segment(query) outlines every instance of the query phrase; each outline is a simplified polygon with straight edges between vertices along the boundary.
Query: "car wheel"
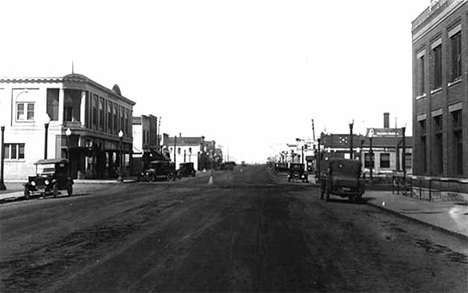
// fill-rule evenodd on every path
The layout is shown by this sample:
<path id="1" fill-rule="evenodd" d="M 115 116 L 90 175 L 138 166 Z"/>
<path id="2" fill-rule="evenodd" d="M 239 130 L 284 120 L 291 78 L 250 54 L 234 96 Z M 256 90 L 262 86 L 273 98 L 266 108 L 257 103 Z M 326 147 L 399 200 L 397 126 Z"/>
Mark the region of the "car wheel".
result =
<path id="1" fill-rule="evenodd" d="M 147 181 L 152 182 L 156 181 L 155 180 L 155 178 L 154 174 L 149 174 L 147 177 Z"/>
<path id="2" fill-rule="evenodd" d="M 30 192 L 28 188 L 26 186 L 24 189 L 24 196 L 26 200 L 29 200 L 30 194 Z"/>
<path id="3" fill-rule="evenodd" d="M 168 181 L 172 181 L 175 180 L 174 176 L 171 172 L 169 175 L 168 173 L 166 178 Z"/>
<path id="4" fill-rule="evenodd" d="M 73 186 L 70 184 L 67 188 L 67 192 L 68 196 L 72 196 L 73 192 Z"/>
<path id="5" fill-rule="evenodd" d="M 292 177 L 295 179 L 299 179 L 300 177 L 300 176 L 299 172 L 295 171 L 294 173 L 293 171 Z"/>
<path id="6" fill-rule="evenodd" d="M 58 183 L 54 184 L 53 189 L 53 196 L 56 197 L 57 197 L 59 193 L 58 184 L 56 184 Z"/>

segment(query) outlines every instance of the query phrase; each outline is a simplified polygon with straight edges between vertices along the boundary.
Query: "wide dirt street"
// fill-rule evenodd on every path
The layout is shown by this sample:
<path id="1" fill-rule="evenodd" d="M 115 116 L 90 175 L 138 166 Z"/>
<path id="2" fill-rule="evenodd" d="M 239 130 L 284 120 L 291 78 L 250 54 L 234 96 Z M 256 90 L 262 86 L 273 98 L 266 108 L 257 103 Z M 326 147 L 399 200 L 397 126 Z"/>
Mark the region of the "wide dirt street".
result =
<path id="1" fill-rule="evenodd" d="M 265 166 L 238 166 L 232 171 L 218 171 L 214 173 L 214 183 L 209 185 L 209 173 L 198 173 L 195 178 L 187 178 L 174 182 L 115 184 L 85 186 L 77 183 L 74 196 L 13 202 L 0 205 L 0 225 L 1 245 L 0 254 L 1 292 L 130 292 L 207 291 L 250 292 L 254 291 L 359 292 L 468 292 L 468 244 L 464 241 L 385 212 L 366 204 L 351 204 L 346 200 L 336 199 L 327 203 L 320 201 L 317 189 L 310 184 L 287 182 L 284 174 L 271 175 Z"/>

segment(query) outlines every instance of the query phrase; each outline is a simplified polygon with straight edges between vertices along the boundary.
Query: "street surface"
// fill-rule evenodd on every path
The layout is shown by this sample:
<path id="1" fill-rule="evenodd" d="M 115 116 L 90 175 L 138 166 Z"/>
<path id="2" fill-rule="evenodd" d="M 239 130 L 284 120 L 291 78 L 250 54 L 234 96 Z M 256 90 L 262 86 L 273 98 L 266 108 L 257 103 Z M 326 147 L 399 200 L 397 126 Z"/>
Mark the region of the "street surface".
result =
<path id="1" fill-rule="evenodd" d="M 157 292 L 180 291 L 270 292 L 275 291 L 332 292 L 468 292 L 468 246 L 466 241 L 388 213 L 366 204 L 352 204 L 337 197 L 327 203 L 319 200 L 318 189 L 304 183 L 288 183 L 284 174 L 273 175 L 263 166 L 238 166 L 232 171 L 214 171 L 213 184 L 209 184 L 209 172 L 174 182 L 75 185 L 75 196 L 10 202 L 0 205 L 0 292 Z"/>

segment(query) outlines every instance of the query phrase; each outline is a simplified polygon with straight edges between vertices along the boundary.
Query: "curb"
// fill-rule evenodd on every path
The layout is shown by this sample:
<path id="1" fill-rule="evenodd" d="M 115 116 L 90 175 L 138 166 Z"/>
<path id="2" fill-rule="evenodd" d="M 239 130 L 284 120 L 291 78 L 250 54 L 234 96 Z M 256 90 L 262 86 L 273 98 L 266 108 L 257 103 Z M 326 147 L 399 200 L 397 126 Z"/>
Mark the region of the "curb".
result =
<path id="1" fill-rule="evenodd" d="M 452 231 L 448 229 L 435 225 L 432 224 L 406 215 L 393 210 L 385 208 L 377 204 L 373 203 L 370 200 L 366 203 L 368 204 L 379 209 L 395 215 L 405 219 L 408 219 L 418 223 L 426 226 L 432 229 L 438 230 L 440 232 L 446 233 L 461 239 L 464 240 L 468 241 L 468 236 L 465 235 L 457 232 Z"/>

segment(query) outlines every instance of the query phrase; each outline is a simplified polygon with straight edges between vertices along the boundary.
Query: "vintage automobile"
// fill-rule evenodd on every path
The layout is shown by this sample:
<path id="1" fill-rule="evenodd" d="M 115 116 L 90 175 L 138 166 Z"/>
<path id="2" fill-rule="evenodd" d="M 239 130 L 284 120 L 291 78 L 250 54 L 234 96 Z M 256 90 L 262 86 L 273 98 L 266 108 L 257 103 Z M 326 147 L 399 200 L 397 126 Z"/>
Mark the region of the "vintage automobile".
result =
<path id="1" fill-rule="evenodd" d="M 291 182 L 291 180 L 295 181 L 297 180 L 301 180 L 305 183 L 308 182 L 308 175 L 306 171 L 305 170 L 305 165 L 301 163 L 291 163 L 289 169 L 288 181 Z"/>
<path id="2" fill-rule="evenodd" d="M 236 162 L 232 161 L 229 161 L 222 163 L 221 168 L 221 170 L 233 170 L 236 166 Z"/>
<path id="3" fill-rule="evenodd" d="M 336 158 L 328 161 L 328 162 L 325 161 L 321 164 L 328 170 L 319 176 L 320 184 L 320 188 L 321 200 L 325 195 L 325 200 L 328 201 L 331 195 L 336 195 L 342 197 L 348 197 L 350 201 L 357 202 L 361 200 L 365 190 L 365 181 L 362 177 L 361 166 L 362 166 L 361 162 L 355 160 Z"/>
<path id="4" fill-rule="evenodd" d="M 153 182 L 157 180 L 163 180 L 172 181 L 176 179 L 176 171 L 174 162 L 159 160 L 154 161 L 150 161 L 148 165 L 148 169 L 145 170 L 140 174 L 139 179 L 141 181 L 146 181 Z"/>
<path id="5" fill-rule="evenodd" d="M 194 164 L 193 162 L 190 162 L 186 163 L 181 163 L 179 164 L 179 168 L 177 171 L 177 177 L 179 178 L 186 177 L 190 176 L 195 177 L 196 172 L 194 168 Z"/>
<path id="6" fill-rule="evenodd" d="M 60 194 L 60 190 L 66 190 L 68 195 L 71 196 L 73 192 L 73 187 L 74 181 L 68 174 L 69 161 L 67 159 L 60 158 L 56 159 L 46 159 L 40 160 L 35 163 L 36 167 L 36 176 L 28 176 L 28 182 L 24 184 L 24 198 L 29 199 L 30 195 L 37 193 L 43 195 L 43 196 L 51 194 L 56 197 Z"/>

